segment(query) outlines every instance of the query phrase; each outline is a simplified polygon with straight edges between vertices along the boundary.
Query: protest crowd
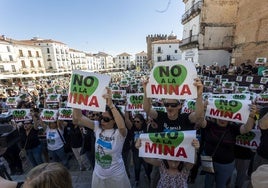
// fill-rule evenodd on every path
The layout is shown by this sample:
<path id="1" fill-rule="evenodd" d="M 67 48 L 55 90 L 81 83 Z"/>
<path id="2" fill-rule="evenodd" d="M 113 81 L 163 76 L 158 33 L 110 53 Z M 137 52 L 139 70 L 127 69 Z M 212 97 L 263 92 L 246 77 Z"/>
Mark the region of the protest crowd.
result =
<path id="1" fill-rule="evenodd" d="M 92 174 L 92 188 L 99 188 L 132 187 L 130 183 L 130 166 L 133 165 L 135 183 L 133 187 L 168 188 L 182 188 L 194 185 L 197 177 L 201 175 L 205 176 L 204 185 L 198 187 L 210 188 L 214 187 L 219 188 L 230 187 L 232 180 L 236 188 L 253 187 L 268 187 L 268 76 L 264 74 L 265 67 L 258 71 L 258 65 L 249 66 L 247 62 L 238 67 L 231 64 L 228 70 L 215 64 L 209 67 L 194 66 L 184 66 L 183 62 L 156 65 L 152 70 L 144 70 L 137 72 L 132 70 L 102 74 L 77 71 L 68 76 L 45 78 L 17 83 L 12 86 L 2 85 L 0 102 L 1 116 L 1 124 L 7 124 L 15 128 L 19 135 L 20 141 L 3 150 L 0 157 L 7 161 L 10 175 L 24 174 L 23 160 L 28 160 L 33 168 L 45 163 L 60 162 L 66 169 L 70 168 L 69 157 L 74 157 L 81 170 Z M 142 167 L 148 180 L 148 186 L 140 181 Z M 236 172 L 235 180 L 231 175 Z"/>

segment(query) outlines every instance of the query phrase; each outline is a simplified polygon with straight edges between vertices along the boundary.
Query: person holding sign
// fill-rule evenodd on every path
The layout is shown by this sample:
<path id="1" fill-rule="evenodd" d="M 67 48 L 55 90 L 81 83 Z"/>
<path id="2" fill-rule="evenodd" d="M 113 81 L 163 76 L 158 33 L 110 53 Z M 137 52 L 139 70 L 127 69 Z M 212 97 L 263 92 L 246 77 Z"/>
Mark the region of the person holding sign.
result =
<path id="1" fill-rule="evenodd" d="M 73 109 L 73 123 L 78 125 L 87 127 L 94 130 L 96 138 L 95 147 L 95 166 L 92 177 L 92 187 L 97 188 L 120 187 L 129 188 L 131 187 L 130 182 L 127 175 L 122 157 L 122 150 L 123 146 L 127 133 L 127 131 L 122 113 L 117 108 L 113 103 L 111 89 L 107 88 L 107 93 L 102 96 L 106 99 L 106 109 L 100 117 L 100 121 L 93 121 L 89 118 L 83 115 L 81 109 Z"/>
<path id="2" fill-rule="evenodd" d="M 203 153 L 208 156 L 211 156 L 213 161 L 213 165 L 215 173 L 214 174 L 208 173 L 206 174 L 205 183 L 205 188 L 209 188 L 213 187 L 214 180 L 217 188 L 225 188 L 228 183 L 235 168 L 235 160 L 234 149 L 236 142 L 236 138 L 238 135 L 248 133 L 252 129 L 255 124 L 255 117 L 257 110 L 256 105 L 250 105 L 250 113 L 246 124 L 238 125 L 226 120 L 213 118 L 205 120 L 201 124 L 202 132 L 203 130 L 202 138 L 204 141 L 204 149 Z"/>
<path id="3" fill-rule="evenodd" d="M 146 162 L 155 166 L 158 166 L 160 171 L 160 178 L 157 185 L 157 188 L 161 188 L 176 187 L 186 188 L 188 187 L 187 182 L 190 171 L 194 164 L 188 162 L 169 160 L 163 159 L 151 158 L 143 157 L 143 158 Z M 197 150 L 199 149 L 200 145 L 198 140 L 195 138 L 192 142 L 192 146 Z M 135 146 L 138 150 L 141 146 L 141 141 L 142 140 L 138 139 L 135 144 Z"/>
<path id="4" fill-rule="evenodd" d="M 203 91 L 203 85 L 200 79 L 201 78 L 196 78 L 194 84 L 197 88 L 197 97 L 195 105 L 195 112 L 189 113 L 191 114 L 185 113 L 182 114 L 180 113 L 182 105 L 180 101 L 174 98 L 175 99 L 164 99 L 164 103 L 163 103 L 166 109 L 166 112 L 158 111 L 154 110 L 152 107 L 151 100 L 147 97 L 146 88 L 148 81 L 144 81 L 143 85 L 144 91 L 144 95 L 143 106 L 144 110 L 151 118 L 156 119 L 156 122 L 158 122 L 159 130 L 159 132 L 167 132 L 172 130 L 174 131 L 193 130 L 195 125 L 194 123 L 201 119 L 202 119 L 203 110 L 204 110 L 202 95 Z"/>

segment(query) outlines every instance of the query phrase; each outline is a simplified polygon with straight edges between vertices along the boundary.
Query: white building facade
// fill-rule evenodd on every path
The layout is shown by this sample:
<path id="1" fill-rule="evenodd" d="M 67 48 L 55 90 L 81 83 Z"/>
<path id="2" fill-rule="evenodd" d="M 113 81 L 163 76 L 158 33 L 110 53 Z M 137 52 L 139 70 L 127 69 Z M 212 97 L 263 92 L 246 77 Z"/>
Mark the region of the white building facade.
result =
<path id="1" fill-rule="evenodd" d="M 135 54 L 135 64 L 136 68 L 142 70 L 147 69 L 149 68 L 147 64 L 147 53 L 143 51 L 142 52 Z"/>
<path id="2" fill-rule="evenodd" d="M 124 52 L 124 53 L 117 55 L 115 59 L 115 68 L 121 68 L 126 70 L 130 68 L 131 66 L 131 55 L 127 53 Z"/>

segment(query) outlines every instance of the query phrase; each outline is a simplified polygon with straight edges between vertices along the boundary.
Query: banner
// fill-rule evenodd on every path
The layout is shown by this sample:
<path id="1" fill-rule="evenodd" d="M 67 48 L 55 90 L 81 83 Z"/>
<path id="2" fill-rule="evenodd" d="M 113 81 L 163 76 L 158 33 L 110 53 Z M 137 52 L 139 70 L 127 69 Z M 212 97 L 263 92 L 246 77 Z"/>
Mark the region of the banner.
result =
<path id="1" fill-rule="evenodd" d="M 72 120 L 72 116 L 73 110 L 72 108 L 59 108 L 59 112 L 58 110 L 59 114 L 58 119 L 61 120 Z"/>
<path id="2" fill-rule="evenodd" d="M 172 61 L 168 62 L 159 62 L 155 63 L 150 75 L 148 85 L 147 83 L 146 90 L 148 98 L 158 98 L 179 99 L 184 99 L 197 98 L 197 89 L 194 85 L 194 78 L 198 78 L 196 70 L 194 64 L 186 61 Z"/>
<path id="3" fill-rule="evenodd" d="M 251 100 L 243 100 L 225 99 L 209 98 L 207 107 L 206 112 L 206 116 L 219 119 L 235 122 L 241 123 L 245 124 L 247 121 L 249 116 L 250 110 L 249 104 L 250 105 L 251 104 Z"/>
<path id="4" fill-rule="evenodd" d="M 6 101 L 6 105 L 13 106 L 17 106 L 17 102 L 18 98 L 16 97 L 8 97 Z"/>
<path id="5" fill-rule="evenodd" d="M 220 98 L 229 99 L 244 100 L 250 100 L 250 94 L 248 93 L 241 93 L 237 94 L 212 94 L 208 97 L 213 98 Z"/>
<path id="6" fill-rule="evenodd" d="M 140 134 L 141 143 L 141 147 L 139 149 L 139 157 L 157 158 L 162 159 L 172 160 L 179 161 L 183 161 L 193 163 L 195 162 L 195 149 L 192 145 L 192 141 L 196 138 L 196 131 L 182 131 L 178 132 L 166 132 L 156 133 Z"/>
<path id="7" fill-rule="evenodd" d="M 105 110 L 106 105 L 106 101 L 103 97 L 104 94 L 107 93 L 106 87 L 108 87 L 111 77 L 107 75 L 102 74 L 98 74 L 90 72 L 86 72 L 75 70 L 72 73 L 69 90 L 68 97 L 68 101 L 67 106 L 70 107 L 88 110 L 104 112 Z"/>
<path id="8" fill-rule="evenodd" d="M 256 95 L 256 102 L 258 103 L 267 104 L 268 102 L 268 93 L 263 93 L 261 94 L 262 93 Z"/>
<path id="9" fill-rule="evenodd" d="M 190 113 L 195 111 L 195 106 L 196 100 L 195 100 L 189 99 L 191 100 L 185 100 L 185 101 L 182 106 L 181 113 Z"/>

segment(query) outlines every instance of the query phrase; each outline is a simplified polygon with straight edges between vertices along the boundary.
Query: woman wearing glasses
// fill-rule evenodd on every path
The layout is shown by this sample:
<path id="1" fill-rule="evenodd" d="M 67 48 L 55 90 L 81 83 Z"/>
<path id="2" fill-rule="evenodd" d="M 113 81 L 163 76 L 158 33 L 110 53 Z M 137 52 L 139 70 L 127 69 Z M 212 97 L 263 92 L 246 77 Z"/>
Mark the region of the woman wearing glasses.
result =
<path id="1" fill-rule="evenodd" d="M 128 127 L 130 131 L 130 135 L 132 142 L 131 150 L 132 149 L 134 167 L 135 175 L 135 186 L 137 187 L 139 183 L 140 177 L 141 166 L 143 165 L 144 169 L 150 183 L 150 176 L 152 169 L 152 165 L 146 163 L 142 157 L 139 157 L 139 150 L 135 147 L 135 143 L 137 139 L 138 139 L 140 134 L 148 132 L 147 131 L 147 124 L 145 119 L 143 115 L 141 114 L 136 114 L 133 119 L 133 121 L 130 120 L 129 116 L 129 112 L 126 112 L 126 118 L 125 120 Z"/>
<path id="2" fill-rule="evenodd" d="M 123 187 L 130 188 L 131 186 L 125 169 L 124 164 L 122 157 L 122 149 L 127 132 L 122 114 L 114 105 L 112 101 L 111 94 L 111 90 L 107 87 L 107 93 L 103 96 L 107 102 L 106 111 L 102 113 L 100 117 L 100 121 L 93 121 L 89 118 L 83 115 L 80 109 L 73 109 L 73 122 L 78 125 L 87 127 L 94 130 L 96 138 L 95 147 L 95 166 L 92 177 L 92 187 L 96 188 L 117 187 Z"/>

